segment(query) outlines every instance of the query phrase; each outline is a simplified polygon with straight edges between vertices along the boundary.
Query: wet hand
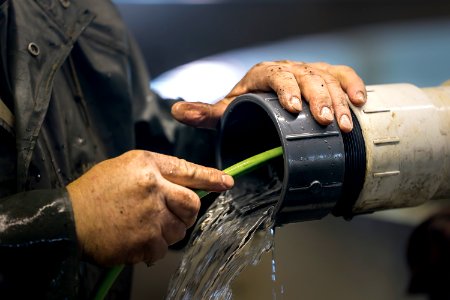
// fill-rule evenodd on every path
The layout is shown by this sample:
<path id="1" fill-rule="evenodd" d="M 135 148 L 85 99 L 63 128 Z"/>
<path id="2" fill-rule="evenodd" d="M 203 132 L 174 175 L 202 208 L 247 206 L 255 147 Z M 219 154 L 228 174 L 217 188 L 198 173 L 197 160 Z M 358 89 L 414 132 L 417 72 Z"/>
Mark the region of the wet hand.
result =
<path id="1" fill-rule="evenodd" d="M 234 183 L 232 177 L 218 170 L 201 166 L 173 157 L 146 151 L 135 150 L 98 164 L 67 187 L 72 203 L 78 240 L 85 258 L 101 265 L 108 266 L 120 264 L 133 264 L 143 261 L 150 263 L 162 258 L 167 251 L 168 246 L 184 238 L 186 230 L 194 224 L 200 207 L 199 197 L 190 188 L 217 191 L 221 191 L 231 188 Z"/>
<path id="2" fill-rule="evenodd" d="M 357 106 L 363 105 L 367 99 L 365 86 L 362 80 L 351 67 L 340 65 L 331 65 L 323 62 L 315 63 L 307 63 L 291 61 L 279 61 L 277 62 L 262 62 L 251 68 L 248 72 L 226 97 L 213 105 L 197 102 L 178 102 L 172 108 L 172 115 L 179 121 L 192 126 L 208 128 L 214 128 L 228 105 L 232 101 L 238 96 L 246 93 L 275 91 L 279 98 L 281 105 L 291 113 L 299 113 L 302 109 L 302 101 L 309 102 L 311 111 L 317 122 L 323 125 L 328 125 L 336 118 L 341 130 L 345 132 L 351 131 L 353 126 L 348 105 L 348 101 Z"/>

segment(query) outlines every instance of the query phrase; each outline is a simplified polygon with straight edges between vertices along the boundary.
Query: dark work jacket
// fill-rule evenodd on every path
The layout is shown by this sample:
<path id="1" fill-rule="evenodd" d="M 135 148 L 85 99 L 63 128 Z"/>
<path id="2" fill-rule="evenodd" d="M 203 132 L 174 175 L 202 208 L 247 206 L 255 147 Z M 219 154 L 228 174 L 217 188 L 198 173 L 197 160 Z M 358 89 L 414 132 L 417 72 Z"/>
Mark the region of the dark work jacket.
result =
<path id="1" fill-rule="evenodd" d="M 65 186 L 98 162 L 137 147 L 178 156 L 207 165 L 213 165 L 212 145 L 213 133 L 196 131 L 174 122 L 170 115 L 170 107 L 173 101 L 163 100 L 151 92 L 144 62 L 133 39 L 128 34 L 117 11 L 109 1 L 99 0 L 0 0 L 0 64 L 1 98 L 15 116 L 14 127 L 10 128 L 0 121 L 0 298 L 30 298 L 37 299 L 90 298 L 103 270 L 83 262 L 77 242 L 75 226 L 71 204 Z"/>

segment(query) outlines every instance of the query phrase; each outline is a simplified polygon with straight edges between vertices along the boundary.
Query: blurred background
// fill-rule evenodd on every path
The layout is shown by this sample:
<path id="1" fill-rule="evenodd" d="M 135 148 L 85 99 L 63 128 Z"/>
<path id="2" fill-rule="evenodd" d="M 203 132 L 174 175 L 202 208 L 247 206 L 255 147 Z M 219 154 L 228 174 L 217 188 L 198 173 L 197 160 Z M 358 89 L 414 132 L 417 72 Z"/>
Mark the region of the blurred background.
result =
<path id="1" fill-rule="evenodd" d="M 310 62 L 319 61 L 352 66 L 368 85 L 407 82 L 421 87 L 438 85 L 450 78 L 450 1 L 363 0 L 359 1 L 325 0 L 146 0 L 133 1 L 115 0 L 119 10 L 141 47 L 153 79 L 150 86 L 167 98 L 181 97 L 189 101 L 213 102 L 225 95 L 253 64 L 266 60 L 290 59 Z M 318 221 L 293 224 L 277 229 L 275 243 L 278 282 L 284 287 L 284 299 L 350 299 L 426 299 L 421 296 L 411 296 L 406 293 L 409 277 L 406 261 L 406 246 L 410 232 L 444 203 L 433 203 L 416 208 L 395 210 L 357 217 L 350 222 L 333 217 Z M 132 299 L 164 299 L 170 277 L 176 268 L 182 253 L 173 251 L 166 258 L 149 269 L 143 264 L 136 266 Z M 271 254 L 266 254 L 258 266 L 247 268 L 233 284 L 234 299 L 272 299 Z"/>

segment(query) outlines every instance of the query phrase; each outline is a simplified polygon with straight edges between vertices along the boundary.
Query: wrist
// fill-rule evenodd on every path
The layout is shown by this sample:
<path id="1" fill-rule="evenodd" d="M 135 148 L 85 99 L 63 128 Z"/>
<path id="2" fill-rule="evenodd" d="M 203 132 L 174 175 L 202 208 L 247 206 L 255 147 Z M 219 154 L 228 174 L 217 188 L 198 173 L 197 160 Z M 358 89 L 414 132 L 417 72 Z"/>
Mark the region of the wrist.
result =
<path id="1" fill-rule="evenodd" d="M 76 181 L 66 186 L 67 192 L 72 205 L 73 215 L 75 228 L 78 244 L 78 246 L 82 256 L 84 256 L 84 250 L 86 231 L 85 227 L 87 222 L 85 219 L 86 218 L 86 214 L 84 202 L 84 198 L 82 193 L 78 187 Z"/>

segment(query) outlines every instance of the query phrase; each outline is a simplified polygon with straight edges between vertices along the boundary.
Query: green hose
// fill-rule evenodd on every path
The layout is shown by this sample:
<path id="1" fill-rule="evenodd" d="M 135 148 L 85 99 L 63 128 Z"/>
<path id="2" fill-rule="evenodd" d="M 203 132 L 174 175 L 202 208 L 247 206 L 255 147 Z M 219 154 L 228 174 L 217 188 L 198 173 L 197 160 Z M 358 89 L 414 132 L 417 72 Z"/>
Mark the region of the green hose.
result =
<path id="1" fill-rule="evenodd" d="M 282 155 L 284 153 L 281 146 L 261 153 L 246 159 L 231 166 L 222 171 L 231 176 L 236 177 L 254 169 L 264 163 L 265 163 L 274 158 Z M 102 282 L 100 286 L 94 299 L 97 300 L 103 300 L 109 291 L 111 287 L 123 269 L 125 265 L 119 265 L 121 266 L 116 266 L 110 269 L 105 278 Z M 199 197 L 202 198 L 211 192 L 199 190 L 196 192 Z"/>
<path id="2" fill-rule="evenodd" d="M 274 158 L 282 155 L 283 153 L 282 147 L 280 146 L 253 156 L 235 164 L 223 170 L 223 172 L 231 176 L 236 177 L 244 174 L 249 171 L 250 171 L 264 163 L 265 163 Z M 202 198 L 211 192 L 205 191 L 200 190 L 196 191 L 197 195 Z"/>

